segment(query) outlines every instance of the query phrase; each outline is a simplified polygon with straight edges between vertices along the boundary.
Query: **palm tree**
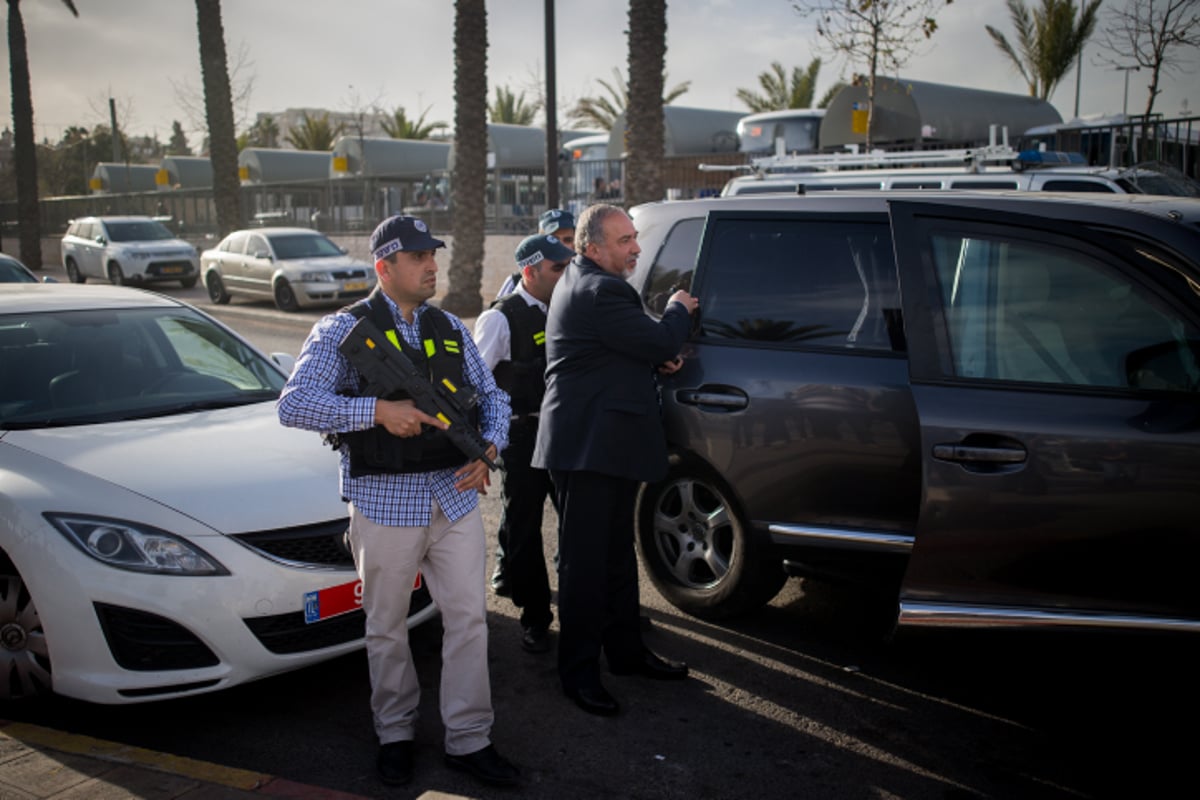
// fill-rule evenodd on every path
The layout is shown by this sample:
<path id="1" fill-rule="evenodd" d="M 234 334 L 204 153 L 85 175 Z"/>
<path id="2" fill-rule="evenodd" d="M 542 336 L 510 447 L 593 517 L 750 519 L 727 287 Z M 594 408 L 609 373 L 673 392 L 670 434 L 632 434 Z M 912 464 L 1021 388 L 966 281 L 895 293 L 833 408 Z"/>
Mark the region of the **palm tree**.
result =
<path id="1" fill-rule="evenodd" d="M 663 97 L 666 44 L 666 0 L 630 0 L 628 16 L 628 64 L 630 76 L 626 120 L 627 164 L 624 192 L 626 203 L 631 206 L 662 199 L 665 191 L 662 170 L 664 140 Z"/>
<path id="2" fill-rule="evenodd" d="M 415 120 L 409 120 L 404 107 L 400 106 L 393 111 L 390 118 L 385 117 L 381 121 L 381 125 L 385 132 L 393 139 L 411 139 L 424 140 L 429 138 L 434 131 L 446 129 L 450 126 L 444 121 L 425 122 L 425 118 L 431 108 L 427 107 Z"/>
<path id="3" fill-rule="evenodd" d="M 613 67 L 614 80 L 610 83 L 602 79 L 596 81 L 607 91 L 608 96 L 585 97 L 580 100 L 575 107 L 568 112 L 568 120 L 579 124 L 579 127 L 610 130 L 617 117 L 624 113 L 629 101 L 628 85 L 618 68 Z M 688 91 L 690 87 L 690 80 L 677 85 L 663 95 L 662 104 L 667 105 Z M 665 71 L 663 77 L 663 85 L 666 81 Z"/>
<path id="4" fill-rule="evenodd" d="M 487 182 L 487 21 L 485 0 L 455 0 L 454 56 L 455 60 L 455 130 L 451 198 L 453 210 L 453 246 L 448 274 L 448 290 L 442 302 L 443 308 L 461 317 L 476 316 L 482 308 L 481 288 L 484 251 L 485 197 Z"/>
<path id="5" fill-rule="evenodd" d="M 222 237 L 241 226 L 240 187 L 238 168 L 238 155 L 230 81 L 228 72 L 220 0 L 196 0 L 200 57 L 208 133 L 209 153 L 213 171 L 213 196 L 217 219 L 218 237 Z"/>
<path id="6" fill-rule="evenodd" d="M 284 139 L 295 148 L 299 150 L 325 151 L 331 150 L 336 138 L 344 132 L 345 127 L 344 123 L 332 124 L 328 112 L 311 118 L 306 111 L 302 113 L 300 126 L 291 128 Z"/>
<path id="7" fill-rule="evenodd" d="M 758 77 L 759 83 L 763 90 L 761 94 L 742 88 L 737 89 L 737 96 L 752 113 L 799 108 L 811 108 L 821 63 L 821 58 L 814 58 L 805 70 L 794 66 L 789 81 L 781 62 L 772 62 L 770 70 L 760 73 Z"/>
<path id="8" fill-rule="evenodd" d="M 1042 0 L 1040 8 L 1030 11 L 1022 0 L 1007 0 L 1007 6 L 1018 37 L 1015 48 L 999 30 L 990 25 L 984 26 L 997 46 L 1008 56 L 1027 83 L 1030 95 L 1047 101 L 1058 83 L 1076 65 L 1079 55 L 1094 29 L 1101 0 L 1085 0 L 1081 16 L 1073 0 Z"/>
<path id="9" fill-rule="evenodd" d="M 42 266 L 41 239 L 36 147 L 34 133 L 32 95 L 26 38 L 19 0 L 8 0 L 8 38 L 10 53 L 10 69 L 13 123 L 13 151 L 17 196 L 17 214 L 19 229 L 19 251 L 21 260 L 33 269 L 41 270 Z M 72 0 L 63 0 L 64 4 L 76 18 L 78 14 Z"/>
<path id="10" fill-rule="evenodd" d="M 495 88 L 495 98 L 488 111 L 491 122 L 528 126 L 532 124 L 541 105 L 541 101 L 535 101 L 531 104 L 526 104 L 524 91 L 518 95 L 506 86 Z"/>
<path id="11" fill-rule="evenodd" d="M 263 114 L 258 117 L 253 125 L 239 137 L 239 149 L 246 147 L 278 148 L 280 132 L 279 126 L 273 115 Z"/>

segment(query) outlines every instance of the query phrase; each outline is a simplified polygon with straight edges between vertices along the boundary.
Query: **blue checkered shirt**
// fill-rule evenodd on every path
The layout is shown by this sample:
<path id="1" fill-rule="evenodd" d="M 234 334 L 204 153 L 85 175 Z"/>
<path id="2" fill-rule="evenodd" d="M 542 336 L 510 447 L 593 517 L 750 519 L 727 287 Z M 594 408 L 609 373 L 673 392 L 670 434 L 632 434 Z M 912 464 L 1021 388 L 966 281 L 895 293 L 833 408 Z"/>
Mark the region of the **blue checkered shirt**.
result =
<path id="1" fill-rule="evenodd" d="M 342 310 L 318 320 L 305 341 L 295 367 L 280 396 L 276 409 L 283 425 L 326 433 L 369 429 L 375 425 L 375 398 L 342 395 L 340 392 L 357 393 L 360 375 L 337 349 L 358 319 Z M 387 526 L 424 527 L 430 525 L 433 499 L 451 521 L 459 519 L 477 506 L 477 492 L 456 490 L 453 468 L 419 473 L 387 473 L 350 478 L 348 447 L 341 447 L 340 489 L 343 497 L 374 523 Z M 481 435 L 501 452 L 506 447 L 510 410 L 509 396 L 495 384 L 494 377 L 481 358 L 470 333 L 457 317 L 446 314 L 455 328 L 463 334 L 464 379 L 478 394 Z M 420 316 L 429 307 L 423 304 L 416 309 L 412 325 L 406 322 L 393 302 L 387 298 L 398 332 L 408 344 L 421 350 Z"/>

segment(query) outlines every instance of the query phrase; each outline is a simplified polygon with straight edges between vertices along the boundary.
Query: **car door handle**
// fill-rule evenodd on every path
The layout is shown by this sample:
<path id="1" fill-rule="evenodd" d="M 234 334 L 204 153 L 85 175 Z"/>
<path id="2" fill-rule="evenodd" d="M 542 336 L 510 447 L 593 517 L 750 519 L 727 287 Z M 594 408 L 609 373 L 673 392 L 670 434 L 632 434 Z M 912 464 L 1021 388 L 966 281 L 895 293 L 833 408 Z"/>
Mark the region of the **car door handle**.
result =
<path id="1" fill-rule="evenodd" d="M 965 445 L 960 443 L 945 443 L 934 445 L 933 450 L 933 456 L 941 460 L 969 464 L 989 463 L 994 464 L 1015 464 L 1024 463 L 1027 455 L 1023 448 L 1015 447 L 993 447 Z"/>
<path id="2" fill-rule="evenodd" d="M 723 409 L 736 410 L 745 409 L 748 405 L 748 396 L 736 390 L 702 390 L 677 390 L 674 396 L 679 403 L 690 405 L 718 407 Z"/>

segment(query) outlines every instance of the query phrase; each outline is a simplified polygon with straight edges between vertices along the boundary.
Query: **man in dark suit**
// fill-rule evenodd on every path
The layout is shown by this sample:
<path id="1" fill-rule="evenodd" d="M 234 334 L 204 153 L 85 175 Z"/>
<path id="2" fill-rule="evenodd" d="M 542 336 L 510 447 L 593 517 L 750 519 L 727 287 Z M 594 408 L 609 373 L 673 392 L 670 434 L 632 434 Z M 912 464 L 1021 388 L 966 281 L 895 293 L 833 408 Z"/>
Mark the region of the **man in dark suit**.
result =
<path id="1" fill-rule="evenodd" d="M 576 226 L 576 255 L 557 286 L 546 324 L 546 391 L 532 464 L 550 471 L 560 512 L 558 669 L 564 692 L 589 714 L 615 715 L 620 707 L 601 683 L 599 662 L 602 651 L 612 673 L 662 679 L 686 679 L 687 666 L 655 656 L 642 642 L 637 567 L 633 538 L 635 496 L 639 482 L 661 480 L 667 469 L 666 441 L 660 417 L 654 369 L 669 373 L 679 369 L 679 357 L 697 301 L 685 291 L 674 292 L 659 322 L 646 315 L 636 292 L 626 281 L 640 254 L 634 224 L 620 207 L 602 204 L 585 209 Z"/>

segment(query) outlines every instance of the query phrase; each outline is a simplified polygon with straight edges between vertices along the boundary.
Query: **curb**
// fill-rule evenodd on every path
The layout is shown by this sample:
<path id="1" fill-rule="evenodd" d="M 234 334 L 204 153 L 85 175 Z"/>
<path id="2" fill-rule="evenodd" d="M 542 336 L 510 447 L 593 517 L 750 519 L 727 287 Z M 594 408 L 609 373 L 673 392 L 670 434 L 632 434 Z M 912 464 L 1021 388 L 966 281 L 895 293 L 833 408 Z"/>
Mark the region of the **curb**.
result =
<path id="1" fill-rule="evenodd" d="M 192 794 L 200 783 L 254 795 L 312 800 L 365 800 L 362 796 L 298 783 L 263 773 L 220 765 L 23 723 L 0 722 L 0 796 L 6 796 L 6 786 L 42 797 L 50 796 L 72 787 L 68 780 L 99 782 L 97 787 L 107 785 L 103 777 L 109 772 L 119 773 L 121 788 L 128 791 L 137 783 L 137 771 L 170 775 L 189 780 L 178 787 L 179 793 L 165 795 L 172 797 Z M 51 755 L 44 759 L 47 750 L 78 757 L 75 763 L 65 763 Z M 157 785 L 154 794 L 158 797 L 165 786 Z M 75 789 L 82 792 L 86 787 L 75 785 Z"/>

